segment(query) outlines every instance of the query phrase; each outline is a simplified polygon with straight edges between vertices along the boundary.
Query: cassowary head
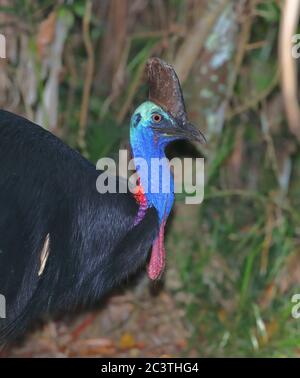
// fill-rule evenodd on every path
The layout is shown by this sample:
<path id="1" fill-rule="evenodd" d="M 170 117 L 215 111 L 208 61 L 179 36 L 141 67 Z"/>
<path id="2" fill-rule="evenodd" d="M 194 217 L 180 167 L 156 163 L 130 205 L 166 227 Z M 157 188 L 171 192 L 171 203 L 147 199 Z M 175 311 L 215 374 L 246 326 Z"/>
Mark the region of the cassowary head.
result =
<path id="1" fill-rule="evenodd" d="M 168 64 L 157 58 L 150 58 L 147 64 L 146 71 L 149 87 L 149 101 L 145 102 L 138 107 L 131 118 L 130 137 L 136 167 L 140 181 L 140 190 L 144 194 L 141 203 L 157 210 L 159 221 L 159 233 L 153 244 L 151 257 L 148 269 L 149 278 L 156 279 L 161 275 L 165 262 L 164 237 L 164 228 L 174 201 L 174 182 L 170 170 L 169 164 L 166 160 L 164 151 L 167 144 L 175 140 L 182 139 L 201 142 L 205 140 L 201 132 L 188 121 L 180 84 L 174 69 Z M 161 163 L 159 168 L 152 165 L 154 159 L 159 159 Z M 146 161 L 146 165 L 139 162 L 141 158 Z"/>
<path id="2" fill-rule="evenodd" d="M 150 58 L 146 67 L 146 73 L 148 78 L 149 90 L 149 101 L 142 104 L 137 108 L 132 117 L 131 124 L 131 142 L 133 143 L 138 139 L 142 140 L 145 138 L 154 138 L 154 148 L 156 143 L 163 148 L 170 142 L 175 140 L 182 139 L 201 142 L 205 140 L 201 132 L 194 126 L 188 122 L 184 101 L 180 84 L 177 75 L 172 67 L 158 58 Z"/>

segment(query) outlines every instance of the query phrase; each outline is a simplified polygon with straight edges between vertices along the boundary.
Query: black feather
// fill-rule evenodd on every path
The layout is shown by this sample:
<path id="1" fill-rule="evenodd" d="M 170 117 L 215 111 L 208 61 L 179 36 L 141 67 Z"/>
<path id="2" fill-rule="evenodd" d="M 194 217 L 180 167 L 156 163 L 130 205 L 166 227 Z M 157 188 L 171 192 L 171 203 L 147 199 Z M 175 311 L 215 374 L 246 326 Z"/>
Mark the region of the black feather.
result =
<path id="1" fill-rule="evenodd" d="M 79 305 L 88 304 L 97 300 L 109 290 L 145 264 L 150 247 L 158 232 L 158 219 L 156 209 L 148 209 L 144 218 L 137 226 L 133 226 L 138 209 L 138 205 L 131 194 L 99 194 L 96 189 L 96 181 L 99 173 L 93 165 L 50 133 L 22 117 L 0 110 L 0 293 L 6 297 L 7 311 L 7 319 L 0 319 L 0 342 L 23 331 L 31 320 L 44 313 L 52 313 L 70 310 Z M 50 239 L 49 256 L 43 273 L 39 277 L 40 256 L 48 233 Z"/>

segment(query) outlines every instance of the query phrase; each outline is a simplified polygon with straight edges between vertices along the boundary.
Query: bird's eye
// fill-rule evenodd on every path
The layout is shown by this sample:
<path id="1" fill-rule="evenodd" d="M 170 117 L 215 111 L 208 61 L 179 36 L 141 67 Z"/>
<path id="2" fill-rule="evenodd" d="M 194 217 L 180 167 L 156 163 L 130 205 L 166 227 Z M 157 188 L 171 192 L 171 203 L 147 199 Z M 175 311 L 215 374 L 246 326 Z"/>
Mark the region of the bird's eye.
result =
<path id="1" fill-rule="evenodd" d="M 158 123 L 161 122 L 162 118 L 162 116 L 158 113 L 154 113 L 152 116 L 152 120 L 154 123 Z"/>

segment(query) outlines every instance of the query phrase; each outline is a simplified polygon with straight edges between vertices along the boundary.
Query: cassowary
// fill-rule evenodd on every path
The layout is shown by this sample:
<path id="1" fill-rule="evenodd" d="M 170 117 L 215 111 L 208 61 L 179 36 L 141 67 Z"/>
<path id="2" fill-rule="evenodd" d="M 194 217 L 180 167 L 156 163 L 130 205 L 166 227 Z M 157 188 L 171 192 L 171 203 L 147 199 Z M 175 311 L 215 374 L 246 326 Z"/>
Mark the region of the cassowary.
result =
<path id="1" fill-rule="evenodd" d="M 174 201 L 172 175 L 169 193 L 145 191 L 145 187 L 150 170 L 146 173 L 141 166 L 136 166 L 139 177 L 139 184 L 136 193 L 99 193 L 95 187 L 99 173 L 91 163 L 44 129 L 17 115 L 1 110 L 0 115 L 0 294 L 6 298 L 6 319 L 0 318 L 0 343 L 25 330 L 29 322 L 41 314 L 63 312 L 98 300 L 110 289 L 146 264 L 149 249 L 153 246 L 148 269 L 150 279 L 157 279 L 163 270 L 165 257 L 164 244 L 164 227 Z M 184 139 L 202 141 L 202 133 L 188 122 L 179 82 L 173 68 L 156 57 L 148 61 L 146 70 L 149 83 L 149 100 L 138 107 L 131 118 L 130 141 L 134 158 L 144 158 L 149 164 L 152 157 L 163 158 L 166 144 L 178 139 Z M 170 173 L 169 165 L 165 162 L 159 177 Z"/>

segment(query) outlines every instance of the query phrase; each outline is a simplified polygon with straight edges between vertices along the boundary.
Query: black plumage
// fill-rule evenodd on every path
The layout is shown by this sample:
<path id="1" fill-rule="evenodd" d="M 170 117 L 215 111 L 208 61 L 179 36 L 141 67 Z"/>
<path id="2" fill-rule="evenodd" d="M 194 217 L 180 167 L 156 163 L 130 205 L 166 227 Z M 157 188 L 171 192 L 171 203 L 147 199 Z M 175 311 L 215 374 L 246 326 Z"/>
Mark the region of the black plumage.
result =
<path id="1" fill-rule="evenodd" d="M 132 193 L 99 194 L 96 189 L 96 180 L 100 172 L 78 153 L 67 146 L 60 140 L 45 130 L 20 116 L 1 110 L 0 115 L 0 293 L 6 297 L 7 307 L 7 319 L 0 319 L 0 341 L 23 330 L 31 319 L 42 313 L 68 310 L 79 304 L 87 304 L 98 299 L 111 288 L 145 264 L 150 247 L 158 232 L 157 211 L 153 208 L 148 209 L 144 218 L 138 225 L 133 226 L 138 209 L 138 205 Z M 49 237 L 49 256 L 43 272 L 39 275 L 41 254 L 45 244 Z"/>
<path id="2" fill-rule="evenodd" d="M 154 247 L 147 272 L 151 279 L 159 279 L 164 267 L 165 251 L 163 243 L 163 235 L 166 218 L 166 204 L 173 204 L 173 193 L 157 193 L 145 192 L 142 184 L 138 187 L 142 200 L 130 193 L 110 193 L 100 194 L 95 186 L 100 173 L 92 164 L 53 135 L 34 123 L 4 110 L 0 110 L 0 294 L 6 298 L 6 319 L 0 318 L 0 344 L 25 330 L 29 322 L 41 314 L 67 312 L 80 305 L 85 305 L 96 302 L 110 289 L 145 265 L 150 247 Z M 137 154 L 160 148 L 158 141 L 164 139 L 164 146 L 172 140 L 183 139 L 202 141 L 203 137 L 200 131 L 188 122 L 179 81 L 173 68 L 158 58 L 150 58 L 146 68 L 149 85 L 149 95 L 152 101 L 141 105 L 145 119 L 137 112 L 132 117 L 139 122 L 131 127 L 131 136 L 136 142 L 137 135 L 145 136 L 145 126 L 147 138 L 134 143 Z M 161 220 L 158 214 L 161 210 L 165 211 Z M 165 166 L 165 171 L 169 174 L 169 167 Z"/>

